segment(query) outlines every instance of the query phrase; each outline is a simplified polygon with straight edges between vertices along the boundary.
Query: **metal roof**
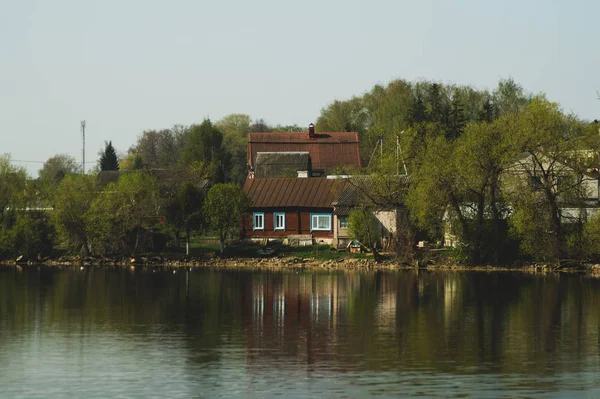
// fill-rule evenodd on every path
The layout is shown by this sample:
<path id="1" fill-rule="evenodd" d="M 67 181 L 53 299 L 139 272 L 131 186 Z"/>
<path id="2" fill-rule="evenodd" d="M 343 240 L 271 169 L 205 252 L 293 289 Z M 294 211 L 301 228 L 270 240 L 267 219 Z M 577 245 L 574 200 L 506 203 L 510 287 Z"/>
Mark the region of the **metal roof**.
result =
<path id="1" fill-rule="evenodd" d="M 343 132 L 321 133 L 316 134 L 311 139 L 306 132 L 302 133 L 281 132 L 259 133 L 254 132 L 248 134 L 248 144 L 249 164 L 254 167 L 257 152 L 292 152 L 305 151 L 310 153 L 313 169 L 330 169 L 340 165 L 354 166 L 360 168 L 361 165 L 358 134 L 355 132 Z"/>
<path id="2" fill-rule="evenodd" d="M 303 207 L 326 208 L 332 207 L 332 203 L 348 183 L 343 180 L 336 180 L 320 178 L 256 178 L 252 179 L 247 179 L 244 187 L 244 191 L 250 199 L 253 207 Z"/>

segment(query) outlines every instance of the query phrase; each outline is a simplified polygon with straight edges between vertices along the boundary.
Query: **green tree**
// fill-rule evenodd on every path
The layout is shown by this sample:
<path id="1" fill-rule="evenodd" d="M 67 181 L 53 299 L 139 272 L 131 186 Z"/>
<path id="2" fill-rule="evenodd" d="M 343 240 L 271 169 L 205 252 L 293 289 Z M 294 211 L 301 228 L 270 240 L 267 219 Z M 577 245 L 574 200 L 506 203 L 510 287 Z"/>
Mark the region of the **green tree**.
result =
<path id="1" fill-rule="evenodd" d="M 138 171 L 122 174 L 116 183 L 110 183 L 93 202 L 87 214 L 89 225 L 88 232 L 96 254 L 121 254 L 128 253 L 135 254 L 139 251 L 141 234 L 144 228 L 154 224 L 158 215 L 158 207 L 159 203 L 158 188 L 155 178 L 146 172 Z"/>
<path id="2" fill-rule="evenodd" d="M 96 180 L 95 176 L 85 175 L 67 175 L 60 183 L 51 199 L 53 209 L 51 213 L 51 222 L 58 234 L 61 246 L 65 249 L 71 252 L 77 252 L 82 251 L 84 255 L 90 255 L 90 247 L 88 222 L 87 213 L 97 194 Z"/>
<path id="3" fill-rule="evenodd" d="M 220 130 L 213 125 L 210 120 L 206 119 L 199 125 L 193 125 L 190 129 L 189 133 L 186 137 L 186 142 L 182 154 L 182 160 L 185 165 L 190 165 L 199 161 L 208 165 L 211 171 L 210 175 L 213 182 L 223 182 L 227 180 L 231 156 L 227 150 L 223 147 L 223 135 Z"/>
<path id="4" fill-rule="evenodd" d="M 365 208 L 360 209 L 355 209 L 351 211 L 348 218 L 349 228 L 349 232 L 352 239 L 360 241 L 365 247 L 374 252 L 376 252 L 376 245 L 380 238 L 377 227 L 377 220 L 373 214 Z"/>
<path id="5" fill-rule="evenodd" d="M 26 205 L 27 185 L 27 175 L 25 169 L 18 167 L 12 165 L 10 155 L 0 155 L 0 257 L 6 257 L 14 255 L 15 251 L 16 240 L 14 227 L 19 218 L 23 214 L 23 210 Z"/>
<path id="6" fill-rule="evenodd" d="M 100 171 L 106 171 L 119 170 L 119 162 L 114 148 L 111 141 L 105 143 L 105 148 L 103 152 L 102 150 L 100 154 L 99 165 Z"/>
<path id="7" fill-rule="evenodd" d="M 66 175 L 79 173 L 81 169 L 80 165 L 76 161 L 72 156 L 65 154 L 58 154 L 48 159 L 44 164 L 42 168 L 39 172 L 39 181 L 46 181 L 54 183 L 59 183 Z"/>
<path id="8" fill-rule="evenodd" d="M 209 191 L 203 206 L 203 214 L 208 223 L 219 235 L 220 247 L 221 254 L 224 254 L 226 238 L 236 229 L 240 229 L 244 218 L 248 211 L 250 204 L 247 197 L 241 188 L 237 185 L 232 183 L 226 184 L 215 184 Z"/>
<path id="9" fill-rule="evenodd" d="M 513 178 L 510 182 L 513 188 L 512 202 L 515 208 L 514 217 L 511 219 L 515 234 L 522 240 L 524 252 L 548 261 L 557 261 L 567 254 L 565 250 L 565 234 L 563 230 L 562 215 L 564 206 L 581 208 L 587 195 L 585 182 L 586 178 L 585 171 L 588 166 L 588 159 L 586 155 L 588 141 L 585 135 L 590 130 L 585 130 L 580 122 L 569 116 L 563 114 L 558 105 L 537 97 L 519 115 L 519 125 L 513 137 L 515 144 L 524 151 L 513 167 Z M 532 212 L 535 212 L 536 223 L 543 231 L 527 226 L 528 221 L 533 220 Z M 548 242 L 544 251 L 533 244 L 535 240 Z"/>
<path id="10" fill-rule="evenodd" d="M 232 181 L 243 184 L 248 174 L 248 157 L 247 153 L 248 143 L 248 133 L 250 130 L 250 116 L 242 114 L 230 114 L 214 124 L 223 134 L 223 146 L 231 155 L 231 165 L 229 175 Z"/>
<path id="11" fill-rule="evenodd" d="M 181 232 L 185 232 L 186 254 L 189 254 L 190 238 L 190 232 L 197 230 L 203 225 L 202 212 L 202 206 L 204 198 L 204 190 L 189 181 L 179 185 L 174 197 L 168 203 L 165 210 L 167 216 L 167 220 L 173 229 L 178 244 L 181 239 Z"/>

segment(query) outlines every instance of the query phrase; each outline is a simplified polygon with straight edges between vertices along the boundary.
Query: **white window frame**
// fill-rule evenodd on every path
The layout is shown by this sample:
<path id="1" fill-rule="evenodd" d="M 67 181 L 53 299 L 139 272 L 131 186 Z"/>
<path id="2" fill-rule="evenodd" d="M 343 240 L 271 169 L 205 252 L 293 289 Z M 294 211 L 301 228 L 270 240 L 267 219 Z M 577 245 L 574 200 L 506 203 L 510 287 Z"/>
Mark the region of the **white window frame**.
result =
<path id="1" fill-rule="evenodd" d="M 286 227 L 286 216 L 285 212 L 274 212 L 274 231 L 281 230 L 285 231 Z M 278 220 L 280 217 L 282 222 L 280 226 L 278 224 Z"/>
<path id="2" fill-rule="evenodd" d="M 253 231 L 260 230 L 264 230 L 265 220 L 264 213 L 260 212 L 254 212 L 253 215 L 252 221 L 253 227 Z M 260 221 L 260 223 L 256 222 Z"/>
<path id="3" fill-rule="evenodd" d="M 310 216 L 311 218 L 311 232 L 314 231 L 332 231 L 332 215 L 330 214 L 316 213 L 312 214 L 312 212 Z M 327 218 L 328 222 L 328 227 L 324 228 L 323 227 L 319 227 L 319 219 L 321 218 Z"/>

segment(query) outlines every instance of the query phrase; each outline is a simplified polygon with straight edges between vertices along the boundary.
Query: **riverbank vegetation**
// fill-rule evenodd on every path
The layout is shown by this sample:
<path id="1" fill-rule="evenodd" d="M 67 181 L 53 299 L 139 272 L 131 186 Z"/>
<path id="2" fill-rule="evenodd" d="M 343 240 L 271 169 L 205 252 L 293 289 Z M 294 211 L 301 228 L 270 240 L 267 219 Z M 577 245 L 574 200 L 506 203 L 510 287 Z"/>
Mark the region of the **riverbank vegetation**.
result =
<path id="1" fill-rule="evenodd" d="M 414 258 L 413 248 L 418 240 L 435 244 L 454 243 L 454 257 L 467 264 L 511 264 L 523 262 L 597 261 L 600 257 L 600 213 L 598 209 L 598 168 L 600 164 L 600 135 L 598 123 L 580 120 L 540 94 L 530 94 L 511 79 L 501 80 L 493 91 L 436 82 L 397 80 L 347 100 L 337 100 L 323 108 L 316 122 L 317 131 L 356 131 L 359 135 L 364 169 L 359 171 L 340 167 L 339 174 L 372 174 L 365 207 L 405 207 L 408 215 L 394 238 L 403 258 Z M 128 256 L 144 252 L 180 252 L 199 236 L 219 235 L 223 251 L 228 241 L 239 239 L 239 219 L 248 205 L 240 188 L 247 174 L 247 133 L 253 131 L 303 131 L 296 125 L 271 127 L 260 119 L 253 123 L 248 115 L 232 114 L 213 124 L 209 119 L 192 126 L 176 125 L 168 129 L 144 131 L 130 149 L 116 160 L 111 142 L 101 151 L 98 168 L 83 175 L 74 158 L 60 154 L 47 160 L 36 180 L 28 177 L 23 169 L 13 166 L 8 155 L 0 157 L 0 259 L 11 259 L 21 256 L 32 260 L 63 255 Z M 377 232 L 371 233 L 372 221 L 355 213 L 351 229 L 354 235 L 373 247 Z M 390 176 L 409 174 L 409 184 L 397 184 Z"/>

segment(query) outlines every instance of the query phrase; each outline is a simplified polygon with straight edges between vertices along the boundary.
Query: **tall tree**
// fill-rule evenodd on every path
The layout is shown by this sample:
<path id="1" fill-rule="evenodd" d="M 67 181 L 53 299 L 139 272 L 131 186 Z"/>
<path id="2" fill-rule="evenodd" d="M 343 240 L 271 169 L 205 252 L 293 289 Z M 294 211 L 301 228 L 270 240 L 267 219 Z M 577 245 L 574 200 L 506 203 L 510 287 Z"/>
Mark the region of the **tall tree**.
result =
<path id="1" fill-rule="evenodd" d="M 229 174 L 232 181 L 242 184 L 246 179 L 248 172 L 248 158 L 247 154 L 248 142 L 248 133 L 250 130 L 250 116 L 242 114 L 230 114 L 214 124 L 223 134 L 223 146 L 231 155 L 231 165 Z"/>
<path id="2" fill-rule="evenodd" d="M 241 224 L 248 211 L 250 204 L 248 199 L 240 186 L 230 183 L 228 184 L 215 184 L 209 191 L 203 206 L 203 213 L 210 226 L 218 233 L 219 237 L 221 254 L 224 254 L 225 246 L 225 242 L 230 234 L 236 229 L 241 229 Z"/>
<path id="3" fill-rule="evenodd" d="M 213 182 L 223 182 L 227 180 L 230 163 L 231 155 L 223 146 L 223 135 L 221 131 L 213 125 L 211 121 L 207 119 L 201 124 L 192 126 L 186 138 L 186 143 L 182 155 L 182 160 L 185 165 L 191 165 L 195 162 L 201 162 L 211 169 L 210 175 Z"/>
<path id="4" fill-rule="evenodd" d="M 110 254 L 137 253 L 139 249 L 142 230 L 145 226 L 154 224 L 158 215 L 158 189 L 155 178 L 143 171 L 124 173 L 116 183 L 110 183 L 95 200 L 86 214 L 89 223 L 88 234 L 93 245 L 94 252 L 98 254 Z"/>
<path id="5" fill-rule="evenodd" d="M 446 132 L 446 138 L 452 140 L 456 139 L 461 136 L 464 130 L 466 123 L 466 119 L 464 107 L 463 103 L 458 92 L 459 91 L 455 91 L 451 103 L 450 108 L 449 121 L 448 126 Z"/>
<path id="6" fill-rule="evenodd" d="M 90 245 L 87 213 L 97 194 L 96 180 L 94 176 L 86 175 L 68 175 L 61 181 L 52 198 L 52 204 L 51 221 L 59 236 L 62 247 L 72 252 L 77 252 L 82 251 L 84 255 L 90 254 Z"/>
<path id="7" fill-rule="evenodd" d="M 58 154 L 48 159 L 44 164 L 42 168 L 39 172 L 39 177 L 40 181 L 46 181 L 55 183 L 59 183 L 66 175 L 79 173 L 81 167 L 72 156 L 65 154 Z"/>
<path id="8" fill-rule="evenodd" d="M 515 210 L 511 220 L 515 231 L 522 241 L 525 252 L 549 261 L 557 261 L 566 255 L 562 220 L 563 216 L 563 205 L 581 206 L 586 195 L 584 182 L 587 178 L 585 174 L 588 158 L 585 154 L 589 149 L 582 125 L 574 118 L 564 115 L 557 104 L 548 102 L 542 98 L 535 98 L 519 116 L 519 127 L 512 139 L 524 152 L 513 167 L 513 193 L 512 200 Z"/>
<path id="9" fill-rule="evenodd" d="M 105 149 L 100 153 L 99 166 L 101 171 L 110 171 L 119 170 L 119 163 L 117 155 L 111 141 L 105 143 Z"/>
<path id="10" fill-rule="evenodd" d="M 26 206 L 26 200 L 25 195 L 27 191 L 27 175 L 25 169 L 18 167 L 12 165 L 9 154 L 0 155 L 0 257 L 6 257 L 13 254 L 15 250 L 16 239 L 14 227 L 22 213 L 22 209 Z"/>

